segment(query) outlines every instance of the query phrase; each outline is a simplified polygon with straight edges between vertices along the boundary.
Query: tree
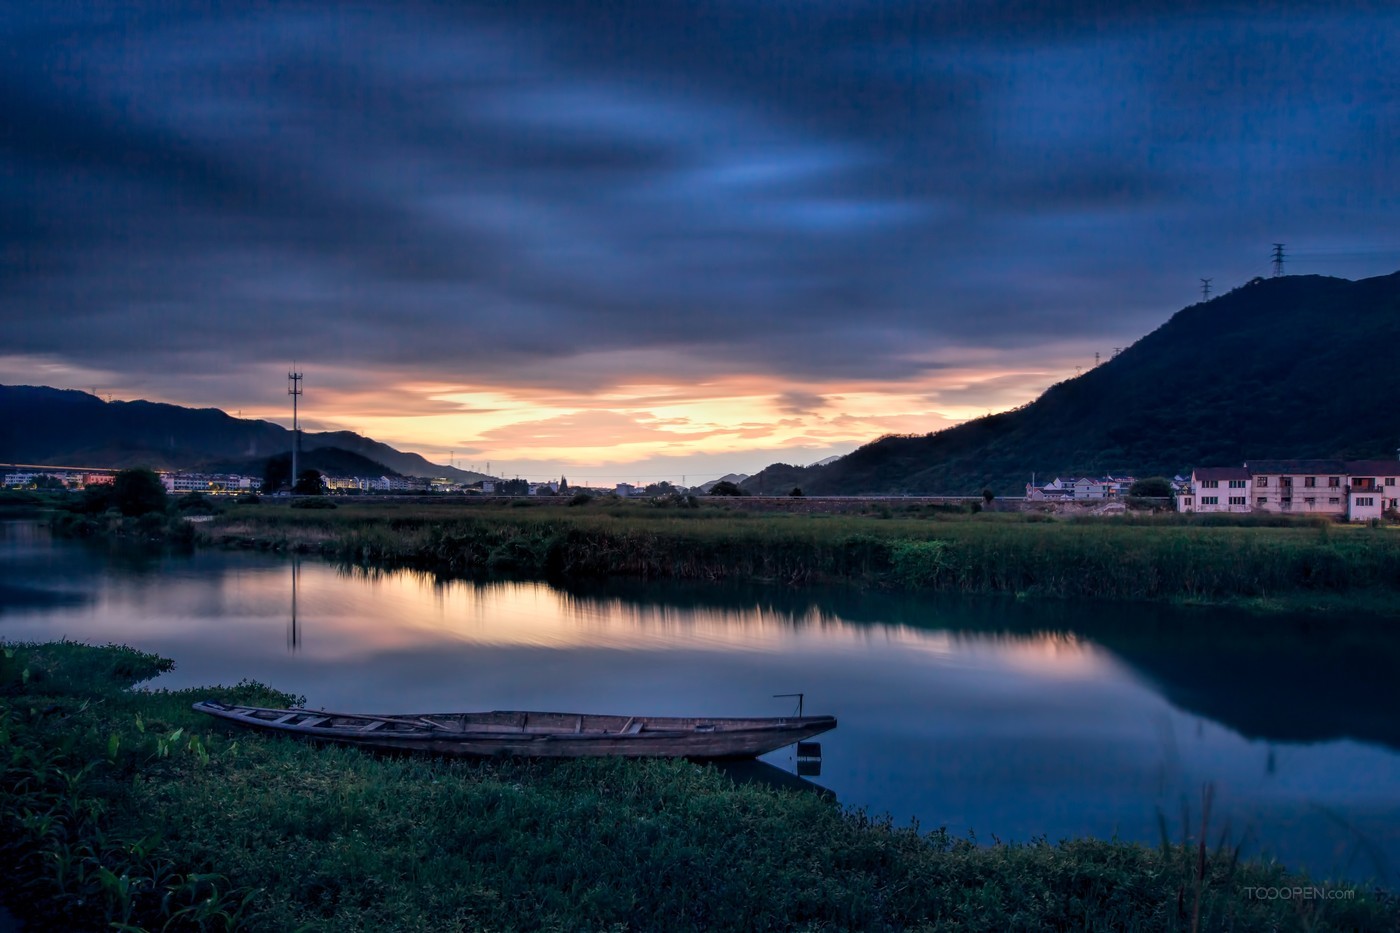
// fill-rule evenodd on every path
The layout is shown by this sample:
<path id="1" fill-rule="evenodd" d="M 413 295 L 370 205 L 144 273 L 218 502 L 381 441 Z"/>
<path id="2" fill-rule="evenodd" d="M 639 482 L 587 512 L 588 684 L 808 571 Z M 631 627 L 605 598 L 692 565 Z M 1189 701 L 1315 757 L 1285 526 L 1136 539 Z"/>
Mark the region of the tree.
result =
<path id="1" fill-rule="evenodd" d="M 125 516 L 132 517 L 165 510 L 167 505 L 167 493 L 158 475 L 148 468 L 135 468 L 119 471 L 113 479 L 110 502 Z"/>
<path id="2" fill-rule="evenodd" d="M 291 453 L 269 457 L 265 465 L 262 486 L 262 492 L 271 494 L 291 484 Z"/>
<path id="3" fill-rule="evenodd" d="M 322 495 L 324 492 L 321 472 L 315 469 L 307 469 L 300 472 L 292 491 L 296 495 Z"/>
<path id="4" fill-rule="evenodd" d="M 803 497 L 804 495 L 803 490 L 799 487 L 795 487 L 787 494 L 791 497 Z"/>
<path id="5" fill-rule="evenodd" d="M 708 495 L 715 496 L 741 496 L 749 494 L 736 484 L 726 479 L 715 484 L 710 490 Z"/>
<path id="6" fill-rule="evenodd" d="M 517 478 L 502 481 L 497 484 L 496 491 L 497 495 L 514 496 L 523 496 L 528 495 L 529 489 L 528 481 Z"/>
<path id="7" fill-rule="evenodd" d="M 1173 498 L 1174 490 L 1171 480 L 1165 477 L 1156 476 L 1136 480 L 1129 488 L 1128 492 L 1129 496 L 1143 498 Z"/>

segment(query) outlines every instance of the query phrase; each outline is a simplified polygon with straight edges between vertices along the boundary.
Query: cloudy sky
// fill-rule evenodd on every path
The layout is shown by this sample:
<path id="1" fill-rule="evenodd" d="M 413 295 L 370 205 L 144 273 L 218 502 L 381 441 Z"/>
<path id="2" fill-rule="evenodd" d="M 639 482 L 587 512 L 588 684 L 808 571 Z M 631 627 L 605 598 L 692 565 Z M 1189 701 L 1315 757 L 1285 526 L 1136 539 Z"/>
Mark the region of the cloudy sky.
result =
<path id="1" fill-rule="evenodd" d="M 292 361 L 305 375 L 305 425 L 356 430 L 439 461 L 538 478 L 700 480 L 777 461 L 809 463 L 890 432 L 923 432 L 1019 404 L 1152 329 L 1199 296 L 1202 276 L 1219 292 L 1269 271 L 1271 243 L 1287 242 L 1287 271 L 1361 277 L 1400 269 L 1400 3 L 979 0 L 778 0 L 372 3 L 67 2 L 0 5 L 0 382 L 53 385 L 227 410 L 289 423 L 285 376 Z"/>

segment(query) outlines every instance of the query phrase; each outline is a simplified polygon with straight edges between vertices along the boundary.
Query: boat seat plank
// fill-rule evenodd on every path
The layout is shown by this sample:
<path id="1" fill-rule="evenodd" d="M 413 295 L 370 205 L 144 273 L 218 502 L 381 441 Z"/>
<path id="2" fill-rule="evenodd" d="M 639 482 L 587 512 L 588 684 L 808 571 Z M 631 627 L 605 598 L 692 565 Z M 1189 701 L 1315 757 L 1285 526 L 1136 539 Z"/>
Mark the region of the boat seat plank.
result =
<path id="1" fill-rule="evenodd" d="M 318 726 L 328 721 L 329 717 L 320 716 L 316 717 L 309 717 L 297 725 L 307 727 L 313 727 Z"/>
<path id="2" fill-rule="evenodd" d="M 364 732 L 369 732 L 381 728 L 385 725 L 385 720 L 381 719 L 373 721 L 366 725 L 361 727 L 359 731 Z"/>

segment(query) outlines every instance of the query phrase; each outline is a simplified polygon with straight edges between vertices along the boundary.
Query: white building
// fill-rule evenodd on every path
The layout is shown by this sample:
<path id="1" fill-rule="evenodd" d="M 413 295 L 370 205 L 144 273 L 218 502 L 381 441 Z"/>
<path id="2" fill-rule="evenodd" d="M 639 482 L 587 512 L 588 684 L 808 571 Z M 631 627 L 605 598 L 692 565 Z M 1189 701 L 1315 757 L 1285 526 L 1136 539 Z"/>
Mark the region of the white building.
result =
<path id="1" fill-rule="evenodd" d="M 1183 512 L 1251 512 L 1250 495 L 1250 471 L 1243 467 L 1207 467 L 1194 469 L 1185 488 L 1177 491 L 1177 510 Z"/>
<path id="2" fill-rule="evenodd" d="M 1239 468 L 1219 467 L 1194 469 L 1189 487 L 1177 496 L 1178 510 L 1191 512 L 1246 511 L 1346 517 L 1350 522 L 1380 518 L 1386 510 L 1400 508 L 1400 460 L 1359 460 L 1320 459 L 1316 460 L 1251 460 Z"/>

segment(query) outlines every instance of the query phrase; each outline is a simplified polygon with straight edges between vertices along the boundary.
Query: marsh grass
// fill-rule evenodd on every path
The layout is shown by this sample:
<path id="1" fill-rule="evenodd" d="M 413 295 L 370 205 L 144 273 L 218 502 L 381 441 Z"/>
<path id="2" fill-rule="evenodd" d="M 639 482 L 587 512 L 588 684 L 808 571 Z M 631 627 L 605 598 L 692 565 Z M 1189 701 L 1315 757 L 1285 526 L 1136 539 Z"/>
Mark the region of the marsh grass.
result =
<path id="1" fill-rule="evenodd" d="M 414 758 L 390 758 L 231 731 L 188 710 L 191 700 L 210 695 L 284 704 L 294 699 L 256 685 L 153 693 L 125 689 L 169 667 L 169 662 L 126 649 L 66 644 L 7 646 L 0 679 L 0 754 L 3 760 L 0 854 L 11 867 L 9 896 L 32 929 L 463 930 L 1008 930 L 1385 930 L 1400 924 L 1400 907 L 1387 895 L 1358 891 L 1352 899 L 1303 903 L 1249 899 L 1243 889 L 1308 883 L 1274 865 L 1202 854 L 1190 840 L 1157 848 L 1095 840 L 988 846 L 843 810 L 817 796 L 733 783 L 713 769 L 684 762 L 580 761 L 546 765 L 506 761 L 478 764 Z"/>
<path id="2" fill-rule="evenodd" d="M 1173 516 L 1061 521 L 1017 513 L 878 515 L 754 513 L 723 508 L 661 509 L 626 503 L 608 509 L 349 506 L 330 516 L 264 508 L 239 510 L 198 531 L 207 543 L 317 553 L 349 565 L 416 568 L 450 576 L 513 575 L 576 581 L 626 575 L 645 579 L 777 581 L 788 585 L 840 581 L 906 590 L 1082 599 L 1155 600 L 1208 603 L 1237 602 L 1266 609 L 1275 603 L 1326 606 L 1351 593 L 1374 605 L 1400 590 L 1400 535 L 1391 529 L 1304 522 L 1218 525 L 1180 522 Z"/>

